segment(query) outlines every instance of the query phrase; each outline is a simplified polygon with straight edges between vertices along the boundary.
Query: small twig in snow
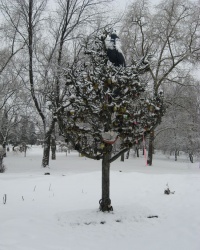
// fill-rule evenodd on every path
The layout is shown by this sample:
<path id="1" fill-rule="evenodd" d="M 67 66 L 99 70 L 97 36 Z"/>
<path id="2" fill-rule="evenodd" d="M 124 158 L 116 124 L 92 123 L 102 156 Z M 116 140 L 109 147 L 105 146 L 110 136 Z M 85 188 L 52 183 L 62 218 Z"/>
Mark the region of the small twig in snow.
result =
<path id="1" fill-rule="evenodd" d="M 7 195 L 5 194 L 4 193 L 3 200 L 3 204 L 6 204 L 7 199 Z"/>

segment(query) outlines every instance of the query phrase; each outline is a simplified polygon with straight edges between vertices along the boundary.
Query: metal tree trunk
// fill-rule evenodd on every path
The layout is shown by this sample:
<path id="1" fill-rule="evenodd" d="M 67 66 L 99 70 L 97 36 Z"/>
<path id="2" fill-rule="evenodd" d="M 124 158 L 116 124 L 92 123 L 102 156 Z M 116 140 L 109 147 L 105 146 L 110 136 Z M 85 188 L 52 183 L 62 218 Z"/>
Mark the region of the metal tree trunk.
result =
<path id="1" fill-rule="evenodd" d="M 103 156 L 102 163 L 102 199 L 99 201 L 100 205 L 100 210 L 104 212 L 107 211 L 111 211 L 113 210 L 111 205 L 110 194 L 110 164 L 111 152 L 112 146 L 108 145 L 106 145 L 105 150 L 105 152 Z"/>

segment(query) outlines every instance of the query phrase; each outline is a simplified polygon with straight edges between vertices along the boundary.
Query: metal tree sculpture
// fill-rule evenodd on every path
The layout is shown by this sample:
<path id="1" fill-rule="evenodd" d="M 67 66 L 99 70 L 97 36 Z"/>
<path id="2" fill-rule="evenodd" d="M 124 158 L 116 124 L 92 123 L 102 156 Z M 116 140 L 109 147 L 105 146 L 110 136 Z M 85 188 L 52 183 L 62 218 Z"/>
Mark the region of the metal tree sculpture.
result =
<path id="1" fill-rule="evenodd" d="M 95 160 L 102 160 L 102 196 L 100 200 L 100 211 L 109 211 L 112 209 L 110 197 L 110 164 L 136 144 L 158 124 L 161 120 L 164 110 L 162 94 L 153 96 L 153 93 L 145 93 L 146 85 L 139 81 L 139 75 L 147 71 L 149 67 L 148 63 L 143 64 L 141 59 L 138 64 L 127 67 L 118 66 L 108 63 L 107 44 L 108 32 L 92 38 L 85 47 L 85 54 L 84 63 L 76 65 L 70 70 L 66 71 L 69 98 L 68 102 L 63 103 L 58 114 L 58 120 L 62 133 L 69 142 L 73 144 L 75 149 L 85 156 Z M 113 147 L 117 142 L 120 148 L 118 152 L 114 152 Z M 151 98 L 144 97 L 151 96 Z"/>

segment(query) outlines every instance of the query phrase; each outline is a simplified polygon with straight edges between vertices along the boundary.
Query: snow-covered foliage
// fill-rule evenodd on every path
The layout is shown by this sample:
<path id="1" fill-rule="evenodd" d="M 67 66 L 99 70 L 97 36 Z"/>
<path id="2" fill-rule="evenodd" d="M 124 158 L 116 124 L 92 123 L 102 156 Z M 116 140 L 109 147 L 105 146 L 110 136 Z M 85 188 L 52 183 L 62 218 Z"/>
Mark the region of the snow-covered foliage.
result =
<path id="1" fill-rule="evenodd" d="M 148 70 L 149 66 L 148 63 L 144 63 L 144 58 L 135 64 L 128 67 L 117 67 L 112 64 L 108 64 L 107 49 L 106 43 L 108 32 L 105 32 L 90 39 L 85 46 L 85 54 L 84 63 L 75 68 L 70 75 L 68 70 L 67 79 L 71 78 L 70 95 L 74 98 L 70 98 L 71 103 L 70 108 L 66 109 L 59 114 L 60 126 L 66 138 L 74 144 L 75 149 L 88 157 L 96 159 L 101 159 L 106 145 L 114 144 L 116 140 L 120 143 L 121 154 L 137 143 L 152 129 L 160 122 L 164 111 L 162 99 L 162 93 L 155 96 L 151 93 L 151 97 L 145 98 L 146 94 L 146 85 L 139 80 L 139 76 Z M 112 134 L 111 140 L 107 140 L 107 133 Z"/>

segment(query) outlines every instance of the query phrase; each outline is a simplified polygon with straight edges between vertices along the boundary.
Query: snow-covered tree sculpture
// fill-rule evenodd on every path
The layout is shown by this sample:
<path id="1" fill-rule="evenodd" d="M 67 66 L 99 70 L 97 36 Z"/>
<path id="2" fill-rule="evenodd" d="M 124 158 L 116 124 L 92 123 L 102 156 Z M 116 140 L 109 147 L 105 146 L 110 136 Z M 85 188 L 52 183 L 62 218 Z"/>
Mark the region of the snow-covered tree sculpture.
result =
<path id="1" fill-rule="evenodd" d="M 74 66 L 74 70 L 66 72 L 67 81 L 66 84 L 69 90 L 70 102 L 63 103 L 58 114 L 58 119 L 61 130 L 67 141 L 71 142 L 76 150 L 86 157 L 96 160 L 102 160 L 102 196 L 100 202 L 100 211 L 108 211 L 112 209 L 109 191 L 110 183 L 109 175 L 110 173 L 110 164 L 134 145 L 138 143 L 145 136 L 161 121 L 164 109 L 162 98 L 162 94 L 155 96 L 151 93 L 145 93 L 146 85 L 140 82 L 139 75 L 147 71 L 149 66 L 147 58 L 143 58 L 137 64 L 126 67 L 121 66 L 119 67 L 109 62 L 108 58 L 107 49 L 111 47 L 108 41 L 109 34 L 106 32 L 89 40 L 85 48 L 85 52 L 84 63 L 78 66 Z M 113 147 L 116 142 L 121 148 L 114 153 Z M 151 99 L 146 97 L 151 95 Z"/>

